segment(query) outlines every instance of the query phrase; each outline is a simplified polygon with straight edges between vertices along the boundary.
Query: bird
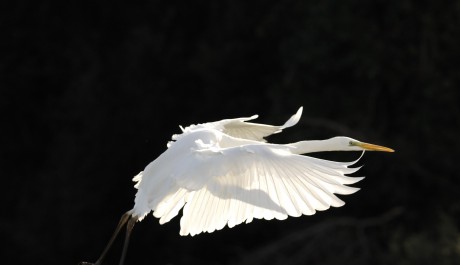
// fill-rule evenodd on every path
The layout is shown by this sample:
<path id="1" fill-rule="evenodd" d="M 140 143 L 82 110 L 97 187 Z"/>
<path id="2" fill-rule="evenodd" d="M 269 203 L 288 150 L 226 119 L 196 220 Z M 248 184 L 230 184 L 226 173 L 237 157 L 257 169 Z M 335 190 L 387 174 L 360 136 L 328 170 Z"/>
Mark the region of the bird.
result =
<path id="1" fill-rule="evenodd" d="M 343 206 L 344 202 L 337 195 L 347 195 L 357 192 L 359 188 L 349 186 L 364 178 L 348 176 L 361 168 L 352 166 L 363 156 L 352 162 L 337 162 L 304 155 L 309 153 L 329 151 L 365 151 L 395 152 L 391 148 L 359 141 L 349 137 L 339 136 L 323 140 L 308 140 L 285 144 L 268 143 L 265 138 L 298 124 L 304 107 L 300 107 L 296 113 L 280 126 L 249 122 L 259 117 L 256 115 L 244 118 L 224 119 L 219 121 L 191 125 L 185 128 L 180 125 L 181 133 L 173 135 L 171 140 L 167 144 L 167 149 L 133 178 L 137 191 L 134 201 L 134 207 L 123 215 L 112 237 L 95 265 L 99 265 L 121 229 L 126 223 L 126 234 L 120 264 L 124 262 L 130 235 L 135 223 L 142 220 L 150 212 L 163 224 L 168 222 L 182 211 L 180 222 L 180 236 L 195 235 L 205 232 L 211 233 L 227 226 L 231 228 L 242 223 L 250 223 L 253 219 L 278 220 L 305 215 L 311 215 L 330 208 Z M 93 264 L 85 261 L 79 264 Z"/>

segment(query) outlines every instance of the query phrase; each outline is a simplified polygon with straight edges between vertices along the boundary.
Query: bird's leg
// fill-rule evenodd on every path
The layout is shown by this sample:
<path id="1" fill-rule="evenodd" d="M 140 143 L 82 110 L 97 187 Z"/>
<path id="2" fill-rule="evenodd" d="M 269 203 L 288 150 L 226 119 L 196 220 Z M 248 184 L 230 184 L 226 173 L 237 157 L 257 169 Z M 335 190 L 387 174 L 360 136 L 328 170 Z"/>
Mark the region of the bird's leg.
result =
<path id="1" fill-rule="evenodd" d="M 137 220 L 137 217 L 131 216 L 130 215 L 126 228 L 126 232 L 125 239 L 122 252 L 122 256 L 121 256 L 119 265 L 123 265 L 126 255 L 128 247 L 130 236 L 133 228 Z"/>
<path id="2" fill-rule="evenodd" d="M 84 262 L 80 262 L 79 265 L 100 265 L 117 236 L 121 229 L 128 220 L 130 221 L 134 219 L 135 220 L 137 219 L 131 218 L 131 213 L 129 212 L 125 212 L 127 213 L 123 214 L 112 236 L 104 250 L 98 259 L 95 263 Z"/>

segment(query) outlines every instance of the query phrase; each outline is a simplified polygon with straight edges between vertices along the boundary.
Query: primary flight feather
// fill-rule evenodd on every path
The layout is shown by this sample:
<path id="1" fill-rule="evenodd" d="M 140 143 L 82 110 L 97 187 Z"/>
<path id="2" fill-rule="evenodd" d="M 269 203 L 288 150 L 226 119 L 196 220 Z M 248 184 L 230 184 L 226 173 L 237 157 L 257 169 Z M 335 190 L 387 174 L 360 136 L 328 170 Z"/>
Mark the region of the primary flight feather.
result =
<path id="1" fill-rule="evenodd" d="M 183 209 L 183 215 L 180 221 L 180 235 L 192 235 L 219 230 L 226 226 L 231 227 L 245 222 L 249 224 L 254 218 L 267 220 L 276 219 L 282 220 L 290 216 L 312 215 L 318 210 L 327 210 L 330 206 L 339 207 L 345 204 L 336 194 L 345 195 L 357 192 L 358 188 L 347 186 L 360 181 L 363 177 L 351 177 L 346 175 L 356 172 L 360 167 L 349 167 L 358 161 L 346 162 L 337 162 L 301 155 L 306 153 L 326 151 L 362 151 L 367 150 L 393 152 L 390 148 L 366 143 L 347 137 L 342 136 L 320 141 L 304 141 L 288 144 L 274 144 L 266 142 L 265 138 L 297 124 L 302 114 L 302 106 L 283 126 L 276 126 L 247 122 L 258 117 L 229 119 L 190 126 L 181 129 L 182 133 L 173 136 L 168 145 L 168 149 L 133 178 L 137 191 L 134 208 L 125 214 L 109 244 L 107 250 L 121 226 L 128 221 L 127 239 L 134 223 L 141 220 L 150 212 L 163 224 L 171 220 Z M 96 264 L 100 264 L 105 251 Z M 121 264 L 126 253 L 124 249 Z"/>

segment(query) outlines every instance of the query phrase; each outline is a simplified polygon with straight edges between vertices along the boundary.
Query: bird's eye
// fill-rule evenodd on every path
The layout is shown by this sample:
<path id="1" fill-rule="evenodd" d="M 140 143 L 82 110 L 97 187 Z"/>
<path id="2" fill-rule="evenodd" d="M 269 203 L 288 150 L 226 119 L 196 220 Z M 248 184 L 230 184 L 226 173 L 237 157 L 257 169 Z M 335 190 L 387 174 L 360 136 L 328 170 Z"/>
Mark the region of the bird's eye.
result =
<path id="1" fill-rule="evenodd" d="M 349 145 L 352 146 L 353 144 L 353 142 L 351 141 L 349 141 Z"/>

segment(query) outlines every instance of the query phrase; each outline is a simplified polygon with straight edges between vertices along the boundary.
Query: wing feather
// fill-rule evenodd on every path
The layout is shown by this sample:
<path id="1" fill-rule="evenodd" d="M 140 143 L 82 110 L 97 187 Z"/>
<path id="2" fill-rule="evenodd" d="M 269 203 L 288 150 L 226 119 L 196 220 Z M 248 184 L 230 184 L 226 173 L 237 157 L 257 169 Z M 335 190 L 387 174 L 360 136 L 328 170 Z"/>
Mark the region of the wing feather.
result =
<path id="1" fill-rule="evenodd" d="M 307 168 L 303 174 L 306 180 L 310 180 L 310 184 L 315 187 L 315 193 L 313 194 L 318 194 L 318 197 L 324 208 L 324 210 L 329 208 L 329 206 L 339 207 L 345 204 L 333 194 L 336 193 L 341 193 L 339 188 L 346 187 L 346 186 L 341 185 L 336 188 L 335 183 L 331 183 L 327 175 L 323 175 L 311 170 Z"/>
<path id="2" fill-rule="evenodd" d="M 283 217 L 287 218 L 287 216 L 299 216 L 297 207 L 294 202 L 290 192 L 289 187 L 286 183 L 287 178 L 282 177 L 286 174 L 286 172 L 283 164 L 279 164 L 279 161 L 275 160 L 271 160 L 273 166 L 272 166 L 274 182 L 278 182 L 275 185 L 278 191 L 280 200 L 280 205 L 283 205 L 283 209 L 284 207 L 287 215 L 284 216 Z"/>
<path id="3" fill-rule="evenodd" d="M 262 190 L 261 195 L 265 194 L 264 193 L 268 195 L 268 204 L 266 205 L 274 204 L 281 207 L 282 203 L 279 193 L 277 189 L 277 184 L 278 176 L 274 175 L 272 171 L 273 168 L 267 163 L 263 161 L 262 162 L 261 162 L 264 167 L 264 170 L 266 173 L 268 188 L 267 190 Z M 273 215 L 275 219 L 282 220 L 287 218 L 286 214 L 286 210 L 282 207 L 282 211 L 272 211 Z"/>
<path id="4" fill-rule="evenodd" d="M 221 197 L 217 197 L 217 201 L 215 210 L 215 214 L 213 216 L 213 222 L 215 222 L 215 230 L 217 230 L 222 229 L 225 225 L 225 221 L 223 221 L 227 218 L 217 218 L 220 216 L 225 216 L 226 211 L 225 208 L 225 199 Z M 216 191 L 219 193 L 223 191 L 222 190 L 220 187 L 216 187 Z"/>
<path id="5" fill-rule="evenodd" d="M 187 193 L 188 192 L 184 189 L 178 189 L 178 190 L 174 195 L 169 201 L 168 203 L 160 204 L 154 213 L 157 217 L 161 217 L 160 220 L 160 224 L 163 224 L 170 221 L 172 218 L 176 216 L 185 203 L 185 197 Z"/>
<path id="6" fill-rule="evenodd" d="M 288 208 L 286 209 L 287 213 L 291 216 L 297 217 L 301 215 L 301 211 L 302 207 L 299 202 L 298 197 L 298 192 L 296 188 L 292 183 L 292 179 L 290 178 L 283 178 L 283 172 L 289 172 L 287 167 L 283 164 L 278 161 L 273 161 L 273 162 L 278 175 L 283 183 L 285 188 L 285 191 L 288 196 L 287 195 L 288 202 L 292 207 L 293 208 Z"/>
<path id="7" fill-rule="evenodd" d="M 222 132 L 233 137 L 257 141 L 265 142 L 264 138 L 270 135 L 275 134 L 280 132 L 286 128 L 291 127 L 298 123 L 302 114 L 303 107 L 300 107 L 295 115 L 292 116 L 284 125 L 278 126 L 262 124 L 247 122 L 245 121 L 251 120 L 257 118 L 257 114 L 249 118 L 226 119 L 218 122 L 208 123 L 211 127 L 220 128 Z"/>
<path id="8" fill-rule="evenodd" d="M 308 176 L 306 179 L 304 173 L 298 170 L 297 170 L 299 175 L 298 176 L 297 180 L 299 184 L 303 186 L 307 191 L 306 195 L 308 196 L 307 201 L 311 203 L 312 208 L 315 210 L 325 210 L 329 208 L 328 204 L 327 203 L 323 198 L 319 192 L 322 191 L 317 186 L 308 179 Z"/>
<path id="9" fill-rule="evenodd" d="M 187 187 L 178 190 L 178 195 L 172 197 L 170 206 L 174 208 L 165 214 L 164 220 L 168 220 L 177 213 L 177 209 L 185 200 L 185 205 L 181 222 L 181 235 L 193 235 L 203 232 L 211 232 L 221 229 L 226 225 L 230 227 L 246 222 L 250 222 L 254 219 L 285 219 L 289 216 L 312 215 L 318 210 L 327 210 L 330 206 L 339 207 L 345 203 L 334 194 L 351 194 L 359 189 L 344 185 L 357 182 L 362 178 L 347 177 L 344 173 L 355 172 L 349 168 L 351 163 L 334 162 L 290 153 L 284 147 L 265 144 L 223 149 L 218 152 L 206 153 L 210 156 L 199 161 L 207 164 L 209 168 L 208 172 L 227 172 L 221 175 L 209 176 L 203 187 L 196 190 L 194 195 L 186 198 L 184 191 Z M 226 170 L 222 171 L 221 167 L 228 164 Z M 215 166 L 221 170 L 214 170 Z"/>

